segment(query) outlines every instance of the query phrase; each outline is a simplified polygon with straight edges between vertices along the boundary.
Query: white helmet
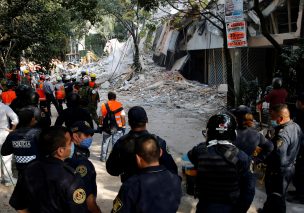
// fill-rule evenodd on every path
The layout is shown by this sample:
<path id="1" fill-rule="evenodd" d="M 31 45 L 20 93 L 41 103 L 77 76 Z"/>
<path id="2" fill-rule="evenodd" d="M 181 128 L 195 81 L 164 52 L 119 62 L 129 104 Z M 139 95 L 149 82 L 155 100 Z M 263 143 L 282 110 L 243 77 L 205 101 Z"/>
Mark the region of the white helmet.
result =
<path id="1" fill-rule="evenodd" d="M 69 81 L 70 79 L 71 81 L 71 76 L 69 75 L 68 74 L 65 78 L 65 80 Z"/>

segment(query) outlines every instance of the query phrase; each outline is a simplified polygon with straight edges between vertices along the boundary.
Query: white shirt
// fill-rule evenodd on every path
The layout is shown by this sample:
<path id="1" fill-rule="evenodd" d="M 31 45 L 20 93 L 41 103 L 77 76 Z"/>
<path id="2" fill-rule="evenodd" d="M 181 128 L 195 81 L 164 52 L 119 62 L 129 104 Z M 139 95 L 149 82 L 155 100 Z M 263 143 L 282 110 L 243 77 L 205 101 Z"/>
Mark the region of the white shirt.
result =
<path id="1" fill-rule="evenodd" d="M 2 103 L 0 103 L 0 130 L 7 129 L 9 129 L 10 125 L 9 124 L 9 117 L 11 121 L 12 126 L 13 125 L 17 125 L 19 121 L 17 114 L 12 110 L 9 106 Z"/>

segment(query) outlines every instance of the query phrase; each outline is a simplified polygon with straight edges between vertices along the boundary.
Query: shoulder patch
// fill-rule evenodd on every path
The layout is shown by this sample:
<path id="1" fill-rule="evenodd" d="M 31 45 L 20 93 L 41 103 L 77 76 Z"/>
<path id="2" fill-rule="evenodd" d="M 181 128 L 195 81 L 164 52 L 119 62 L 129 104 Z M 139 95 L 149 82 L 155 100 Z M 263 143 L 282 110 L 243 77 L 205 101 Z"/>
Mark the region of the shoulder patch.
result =
<path id="1" fill-rule="evenodd" d="M 78 165 L 80 166 L 77 166 L 75 170 L 76 172 L 76 173 L 80 174 L 81 177 L 83 177 L 87 175 L 87 167 L 83 165 Z"/>
<path id="2" fill-rule="evenodd" d="M 81 188 L 76 189 L 73 193 L 73 201 L 77 204 L 82 204 L 84 203 L 86 199 L 86 195 L 85 191 Z"/>
<path id="3" fill-rule="evenodd" d="M 120 200 L 117 196 L 113 202 L 113 211 L 111 212 L 116 213 L 117 212 L 122 208 L 123 204 L 121 200 Z"/>
<path id="4" fill-rule="evenodd" d="M 277 149 L 278 148 L 279 148 L 283 145 L 284 141 L 282 139 L 278 139 L 276 142 Z"/>

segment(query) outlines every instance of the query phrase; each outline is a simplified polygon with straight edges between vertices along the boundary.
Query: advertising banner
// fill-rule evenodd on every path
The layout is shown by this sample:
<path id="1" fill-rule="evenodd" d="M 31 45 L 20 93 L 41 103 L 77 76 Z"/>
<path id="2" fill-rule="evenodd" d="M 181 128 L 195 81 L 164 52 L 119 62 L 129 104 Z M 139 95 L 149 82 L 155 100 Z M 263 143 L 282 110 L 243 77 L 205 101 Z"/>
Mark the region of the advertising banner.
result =
<path id="1" fill-rule="evenodd" d="M 246 22 L 244 21 L 238 21 L 240 22 L 236 22 L 226 23 L 227 38 L 227 42 L 228 48 L 245 47 L 247 46 L 247 42 L 246 27 Z"/>
<path id="2" fill-rule="evenodd" d="M 240 21 L 244 20 L 243 9 L 243 0 L 225 0 L 225 22 L 231 22 Z"/>

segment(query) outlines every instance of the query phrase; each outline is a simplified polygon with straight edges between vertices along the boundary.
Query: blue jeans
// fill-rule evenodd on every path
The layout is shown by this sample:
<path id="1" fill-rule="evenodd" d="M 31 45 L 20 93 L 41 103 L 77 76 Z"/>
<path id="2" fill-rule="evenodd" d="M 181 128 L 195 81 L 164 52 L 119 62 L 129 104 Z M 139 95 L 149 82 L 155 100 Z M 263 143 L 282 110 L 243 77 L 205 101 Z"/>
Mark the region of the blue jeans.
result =
<path id="1" fill-rule="evenodd" d="M 123 136 L 123 132 L 124 131 L 120 130 L 118 131 L 114 134 L 108 134 L 104 132 L 103 134 L 103 138 L 101 146 L 101 155 L 100 159 L 102 160 L 106 160 L 107 159 L 109 144 L 111 140 L 112 142 L 112 147 L 113 147 L 117 140 L 122 136 Z"/>

